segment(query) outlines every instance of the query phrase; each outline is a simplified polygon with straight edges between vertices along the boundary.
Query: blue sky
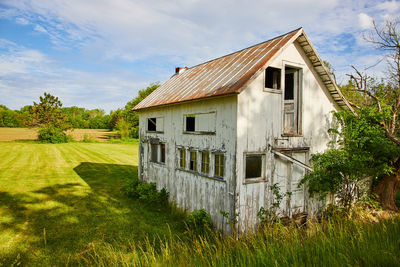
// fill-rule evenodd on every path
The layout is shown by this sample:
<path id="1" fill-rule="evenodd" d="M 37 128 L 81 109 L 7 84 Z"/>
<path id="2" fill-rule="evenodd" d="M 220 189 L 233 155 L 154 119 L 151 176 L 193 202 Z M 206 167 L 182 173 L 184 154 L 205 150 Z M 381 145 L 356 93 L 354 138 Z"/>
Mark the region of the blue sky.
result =
<path id="1" fill-rule="evenodd" d="M 45 91 L 60 97 L 65 107 L 74 105 L 87 108 L 102 108 L 108 111 L 123 108 L 127 101 L 136 96 L 138 91 L 153 82 L 167 80 L 173 73 L 176 66 L 192 66 L 266 40 L 299 27 L 303 27 L 322 58 L 330 62 L 336 70 L 339 82 L 346 81 L 345 74 L 351 72 L 350 64 L 362 69 L 377 63 L 382 57 L 372 46 L 363 40 L 362 35 L 371 29 L 373 19 L 380 25 L 387 19 L 399 18 L 400 12 L 400 1 L 391 1 L 285 0 L 278 1 L 214 0 L 156 0 L 142 1 L 120 0 L 73 0 L 67 1 L 49 0 L 0 0 L 0 103 L 14 109 L 31 104 Z M 385 67 L 383 63 L 367 71 L 373 75 L 380 76 Z"/>

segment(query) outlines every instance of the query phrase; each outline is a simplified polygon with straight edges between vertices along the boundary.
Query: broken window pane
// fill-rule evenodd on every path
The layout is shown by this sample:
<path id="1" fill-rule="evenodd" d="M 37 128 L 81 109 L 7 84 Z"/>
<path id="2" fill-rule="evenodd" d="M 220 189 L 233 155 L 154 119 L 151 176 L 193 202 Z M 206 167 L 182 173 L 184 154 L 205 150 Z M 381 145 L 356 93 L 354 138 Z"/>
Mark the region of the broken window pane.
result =
<path id="1" fill-rule="evenodd" d="M 190 151 L 190 156 L 189 169 L 193 171 L 197 171 L 197 152 L 195 151 Z"/>
<path id="2" fill-rule="evenodd" d="M 281 80 L 281 69 L 278 68 L 268 67 L 265 72 L 265 87 L 268 88 L 275 89 L 279 89 L 281 88 L 280 84 Z"/>
<path id="3" fill-rule="evenodd" d="M 193 115 L 187 115 L 186 118 L 186 131 L 189 132 L 194 132 L 195 130 L 195 116 Z"/>
<path id="4" fill-rule="evenodd" d="M 257 178 L 262 177 L 262 155 L 246 155 L 246 167 L 245 178 Z"/>
<path id="5" fill-rule="evenodd" d="M 155 131 L 157 130 L 156 123 L 156 118 L 148 118 L 148 131 Z"/>
<path id="6" fill-rule="evenodd" d="M 202 157 L 201 166 L 201 172 L 207 174 L 209 173 L 209 152 L 201 152 Z"/>

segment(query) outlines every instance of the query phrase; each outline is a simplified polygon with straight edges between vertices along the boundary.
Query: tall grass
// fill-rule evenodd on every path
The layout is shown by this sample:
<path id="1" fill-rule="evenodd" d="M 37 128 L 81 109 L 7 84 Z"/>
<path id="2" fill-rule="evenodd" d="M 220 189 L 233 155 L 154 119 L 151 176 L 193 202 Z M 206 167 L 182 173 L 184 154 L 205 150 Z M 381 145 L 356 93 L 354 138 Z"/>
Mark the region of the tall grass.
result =
<path id="1" fill-rule="evenodd" d="M 322 223 L 312 223 L 305 229 L 298 229 L 294 226 L 287 227 L 277 224 L 251 234 L 239 236 L 238 238 L 224 236 L 216 233 L 206 237 L 194 236 L 180 239 L 171 237 L 167 240 L 147 240 L 140 244 L 131 243 L 123 249 L 104 243 L 93 243 L 83 252 L 77 255 L 72 261 L 81 265 L 112 266 L 311 266 L 400 266 L 400 220 L 398 216 L 375 224 L 367 224 L 346 220 L 333 220 Z"/>

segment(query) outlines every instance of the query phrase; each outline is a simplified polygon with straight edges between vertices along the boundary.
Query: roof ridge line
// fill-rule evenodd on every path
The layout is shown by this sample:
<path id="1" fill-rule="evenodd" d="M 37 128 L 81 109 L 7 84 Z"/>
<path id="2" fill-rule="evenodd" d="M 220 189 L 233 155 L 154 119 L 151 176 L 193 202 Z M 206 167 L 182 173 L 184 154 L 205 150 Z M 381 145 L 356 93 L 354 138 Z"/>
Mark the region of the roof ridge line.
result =
<path id="1" fill-rule="evenodd" d="M 271 41 L 275 39 L 281 38 L 281 37 L 297 31 L 298 31 L 304 27 L 300 27 L 296 29 L 280 35 L 265 41 L 246 47 L 231 53 L 215 58 L 198 64 L 190 67 L 187 70 L 197 67 L 202 65 L 222 58 L 227 57 L 236 53 L 238 53 L 244 50 L 260 45 Z"/>

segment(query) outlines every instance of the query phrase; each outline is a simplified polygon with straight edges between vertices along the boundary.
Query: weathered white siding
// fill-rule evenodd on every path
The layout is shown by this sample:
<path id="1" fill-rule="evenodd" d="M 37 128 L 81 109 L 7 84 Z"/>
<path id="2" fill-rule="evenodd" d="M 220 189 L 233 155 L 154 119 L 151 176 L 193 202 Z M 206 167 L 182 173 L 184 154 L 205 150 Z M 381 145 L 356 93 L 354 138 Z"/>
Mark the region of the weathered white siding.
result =
<path id="1" fill-rule="evenodd" d="M 291 201 L 284 199 L 281 204 L 282 214 L 289 214 L 298 211 L 303 211 L 301 205 L 310 213 L 315 211 L 317 203 L 308 201 L 306 190 L 297 188 L 297 184 L 304 174 L 304 170 L 286 160 L 274 155 L 271 151 L 272 147 L 301 148 L 309 147 L 309 150 L 293 152 L 291 156 L 307 164 L 311 154 L 325 150 L 329 141 L 327 130 L 331 127 L 332 111 L 336 109 L 334 102 L 300 46 L 295 42 L 280 53 L 268 64 L 270 66 L 282 69 L 282 75 L 286 64 L 302 69 L 302 135 L 297 137 L 283 137 L 283 90 L 264 90 L 264 71 L 245 87 L 242 93 L 238 95 L 237 134 L 237 157 L 236 161 L 237 195 L 236 212 L 240 212 L 239 221 L 239 227 L 241 231 L 249 230 L 258 222 L 257 213 L 261 207 L 267 208 L 272 200 L 269 186 L 277 182 L 280 187 L 282 193 L 289 191 L 293 192 Z M 246 161 L 244 155 L 248 152 L 257 152 L 265 154 L 264 180 L 254 181 L 249 182 L 245 180 L 244 166 Z M 284 78 L 281 82 L 283 88 Z"/>
<path id="2" fill-rule="evenodd" d="M 140 111 L 140 119 L 139 123 L 140 133 L 140 155 L 139 172 L 144 180 L 150 182 L 156 182 L 159 189 L 165 187 L 170 193 L 171 200 L 176 202 L 179 206 L 190 211 L 203 208 L 209 212 L 218 228 L 228 230 L 220 211 L 232 212 L 234 200 L 233 192 L 235 187 L 234 174 L 235 167 L 237 97 L 231 96 L 150 109 Z M 214 174 L 214 161 L 213 152 L 222 152 L 225 156 L 225 173 L 223 181 L 216 179 L 195 173 L 188 170 L 180 169 L 178 163 L 178 151 L 180 147 L 199 151 L 197 155 L 197 169 L 200 170 L 200 151 L 211 151 L 210 164 L 210 174 Z M 150 162 L 150 138 L 157 138 L 166 145 L 166 160 L 165 164 Z M 200 114 L 196 119 L 196 128 L 202 131 L 211 133 L 184 133 L 184 118 L 185 114 Z M 153 133 L 147 132 L 147 118 L 156 118 L 163 117 L 163 133 Z"/>

